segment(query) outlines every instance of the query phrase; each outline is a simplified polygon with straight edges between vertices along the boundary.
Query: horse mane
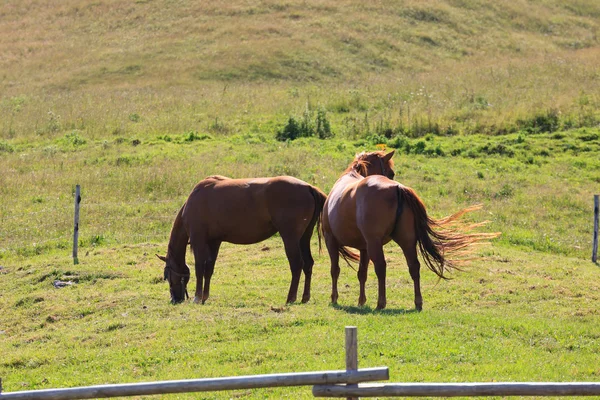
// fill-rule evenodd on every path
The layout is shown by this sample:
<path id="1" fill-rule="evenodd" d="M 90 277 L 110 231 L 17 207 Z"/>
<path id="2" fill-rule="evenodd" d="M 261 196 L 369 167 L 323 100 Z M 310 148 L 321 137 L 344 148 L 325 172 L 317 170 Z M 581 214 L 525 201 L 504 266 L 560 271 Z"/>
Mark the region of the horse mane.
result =
<path id="1" fill-rule="evenodd" d="M 349 165 L 342 175 L 352 172 L 356 172 L 362 176 L 366 176 L 368 167 L 371 163 L 366 159 L 372 155 L 376 155 L 380 159 L 385 156 L 385 151 L 381 150 L 382 151 L 366 152 L 364 151 L 356 155 L 353 161 Z M 387 166 L 392 170 L 394 166 L 394 161 L 390 159 Z"/>

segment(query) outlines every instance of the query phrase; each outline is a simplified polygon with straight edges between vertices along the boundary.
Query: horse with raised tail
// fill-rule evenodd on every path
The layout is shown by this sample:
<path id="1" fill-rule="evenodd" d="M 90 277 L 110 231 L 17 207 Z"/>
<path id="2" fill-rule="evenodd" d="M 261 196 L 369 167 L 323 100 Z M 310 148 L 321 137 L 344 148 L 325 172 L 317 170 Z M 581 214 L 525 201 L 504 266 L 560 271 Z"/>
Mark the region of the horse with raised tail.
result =
<path id="1" fill-rule="evenodd" d="M 423 302 L 420 286 L 420 271 L 419 252 L 428 268 L 441 278 L 446 279 L 446 271 L 458 268 L 462 257 L 469 253 L 469 247 L 495 237 L 500 233 L 477 233 L 470 230 L 483 224 L 463 224 L 458 219 L 466 213 L 480 208 L 480 206 L 466 208 L 447 218 L 433 219 L 428 216 L 425 206 L 414 190 L 393 180 L 394 176 L 392 157 L 394 153 L 379 152 L 359 153 L 333 187 L 324 205 L 322 221 L 323 234 L 331 262 L 332 291 L 331 302 L 336 305 L 338 298 L 337 284 L 340 271 L 339 264 L 340 256 L 347 261 L 359 261 L 358 279 L 360 284 L 359 307 L 366 303 L 365 285 L 369 261 L 373 262 L 378 280 L 378 296 L 377 309 L 386 308 L 386 261 L 382 247 L 393 239 L 403 251 L 414 286 L 414 301 L 416 310 L 422 310 Z M 350 247 L 359 250 L 359 255 L 352 251 Z"/>

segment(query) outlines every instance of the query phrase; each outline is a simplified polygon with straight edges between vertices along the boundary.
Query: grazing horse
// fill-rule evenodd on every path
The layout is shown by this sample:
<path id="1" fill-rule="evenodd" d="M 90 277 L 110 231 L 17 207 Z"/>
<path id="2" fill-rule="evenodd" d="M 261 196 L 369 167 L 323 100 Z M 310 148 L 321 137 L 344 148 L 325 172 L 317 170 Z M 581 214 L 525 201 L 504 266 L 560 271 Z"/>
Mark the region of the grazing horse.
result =
<path id="1" fill-rule="evenodd" d="M 496 237 L 499 233 L 466 233 L 471 229 L 482 224 L 462 225 L 457 220 L 465 213 L 481 207 L 477 206 L 464 209 L 449 217 L 437 220 L 429 217 L 423 203 L 412 189 L 392 180 L 394 176 L 392 157 L 395 151 L 386 154 L 382 151 L 358 154 L 333 187 L 325 203 L 322 218 L 322 230 L 331 262 L 332 290 L 331 299 L 333 304 L 337 304 L 338 296 L 337 283 L 340 271 L 338 257 L 359 262 L 358 278 L 360 285 L 359 307 L 366 303 L 365 286 L 369 261 L 373 262 L 378 280 L 378 296 L 377 309 L 386 308 L 386 262 L 382 247 L 393 239 L 403 251 L 414 286 L 416 310 L 422 310 L 423 302 L 420 289 L 420 263 L 417 256 L 417 248 L 428 268 L 441 278 L 447 279 L 444 273 L 449 269 L 456 269 L 459 261 L 447 259 L 449 255 L 459 256 L 466 247 L 486 239 Z M 346 247 L 358 248 L 360 256 L 352 251 Z"/>
<path id="2" fill-rule="evenodd" d="M 326 195 L 319 189 L 293 177 L 284 176 L 269 178 L 243 179 L 232 179 L 221 176 L 210 176 L 197 184 L 178 213 L 172 227 L 166 257 L 156 255 L 167 264 L 164 269 L 164 279 L 169 282 L 172 303 L 182 302 L 187 294 L 186 286 L 190 278 L 190 270 L 185 261 L 188 241 L 195 257 L 196 287 L 194 302 L 204 304 L 209 296 L 210 282 L 221 243 L 250 244 L 261 242 L 279 232 L 283 241 L 292 275 L 287 301 L 292 304 L 296 299 L 301 272 L 304 271 L 305 281 L 302 303 L 309 301 L 313 261 L 310 248 L 310 241 L 316 223 L 320 241 L 320 218 Z"/>

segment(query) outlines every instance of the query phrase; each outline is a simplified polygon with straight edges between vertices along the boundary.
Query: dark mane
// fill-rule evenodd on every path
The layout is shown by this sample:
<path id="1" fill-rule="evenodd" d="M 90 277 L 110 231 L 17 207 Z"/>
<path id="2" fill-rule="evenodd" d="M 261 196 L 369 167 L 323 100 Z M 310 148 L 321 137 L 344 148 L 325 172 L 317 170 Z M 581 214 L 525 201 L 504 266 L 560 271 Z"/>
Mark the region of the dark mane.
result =
<path id="1" fill-rule="evenodd" d="M 367 158 L 372 155 L 376 155 L 380 160 L 386 155 L 384 151 L 365 152 L 363 151 L 355 156 L 355 158 L 350 164 L 347 168 L 342 175 L 346 174 L 353 171 L 363 176 L 365 176 L 367 172 L 367 169 L 370 163 Z M 393 160 L 389 160 L 388 165 L 389 168 L 393 168 L 394 164 Z"/>

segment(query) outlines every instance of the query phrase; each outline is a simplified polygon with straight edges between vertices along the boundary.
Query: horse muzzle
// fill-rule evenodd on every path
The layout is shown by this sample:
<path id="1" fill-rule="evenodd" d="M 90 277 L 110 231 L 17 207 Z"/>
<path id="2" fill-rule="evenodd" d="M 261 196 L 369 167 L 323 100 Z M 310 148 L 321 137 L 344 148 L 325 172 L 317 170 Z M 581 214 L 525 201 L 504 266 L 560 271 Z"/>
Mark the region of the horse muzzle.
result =
<path id="1" fill-rule="evenodd" d="M 186 285 L 182 282 L 181 290 L 180 291 L 180 295 L 176 295 L 174 291 L 172 289 L 170 290 L 171 298 L 171 304 L 178 304 L 183 302 L 187 299 L 189 299 L 189 295 L 187 291 Z"/>

